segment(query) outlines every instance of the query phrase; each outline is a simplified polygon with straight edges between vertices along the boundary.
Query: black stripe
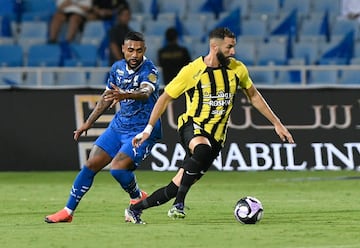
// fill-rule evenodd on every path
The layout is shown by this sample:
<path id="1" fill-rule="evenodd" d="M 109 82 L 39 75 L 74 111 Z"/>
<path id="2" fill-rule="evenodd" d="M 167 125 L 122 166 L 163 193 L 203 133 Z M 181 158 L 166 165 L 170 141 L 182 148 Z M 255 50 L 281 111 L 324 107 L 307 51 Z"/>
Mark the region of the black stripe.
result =
<path id="1" fill-rule="evenodd" d="M 216 96 L 217 92 L 217 87 L 214 74 L 214 69 L 210 68 L 207 68 L 207 72 L 209 77 L 211 88 L 211 96 Z M 210 112 L 209 116 L 205 119 L 205 117 L 202 123 L 202 124 L 207 123 L 208 123 L 211 118 L 213 118 L 214 115 L 212 113 L 216 108 L 216 106 L 211 106 L 210 108 Z M 204 127 L 204 125 L 201 126 Z M 213 127 L 212 130 L 213 132 Z"/>
<path id="2" fill-rule="evenodd" d="M 224 84 L 224 89 L 225 93 L 230 93 L 230 84 L 227 72 L 227 68 L 223 67 L 222 68 L 221 70 Z M 214 136 L 217 130 L 219 125 L 224 118 L 226 118 L 226 113 L 230 105 L 226 105 L 225 107 L 224 105 L 224 111 L 220 120 L 214 127 L 212 131 L 213 136 Z M 225 130 L 221 130 L 222 132 Z"/>
<path id="3" fill-rule="evenodd" d="M 199 117 L 201 114 L 203 106 L 203 97 L 199 97 L 204 95 L 203 94 L 203 93 L 201 85 L 201 80 L 199 80 L 198 85 L 197 83 L 196 87 L 199 93 L 198 102 L 197 108 L 195 112 L 194 117 Z"/>

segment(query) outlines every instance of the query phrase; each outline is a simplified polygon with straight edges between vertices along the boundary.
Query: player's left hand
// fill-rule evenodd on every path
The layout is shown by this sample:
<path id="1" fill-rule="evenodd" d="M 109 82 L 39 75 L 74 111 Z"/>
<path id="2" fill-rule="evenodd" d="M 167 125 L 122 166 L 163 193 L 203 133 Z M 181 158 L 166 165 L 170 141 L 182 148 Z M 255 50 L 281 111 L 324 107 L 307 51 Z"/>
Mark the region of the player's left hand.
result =
<path id="1" fill-rule="evenodd" d="M 278 135 L 283 142 L 287 142 L 286 141 L 290 143 L 294 143 L 294 140 L 292 136 L 286 127 L 280 123 L 280 124 L 275 125 L 275 130 Z"/>
<path id="2" fill-rule="evenodd" d="M 128 93 L 117 86 L 111 83 L 111 85 L 113 89 L 111 90 L 107 90 L 104 95 L 104 100 L 107 101 L 112 101 L 110 108 L 114 107 L 118 102 L 126 98 L 126 94 Z"/>

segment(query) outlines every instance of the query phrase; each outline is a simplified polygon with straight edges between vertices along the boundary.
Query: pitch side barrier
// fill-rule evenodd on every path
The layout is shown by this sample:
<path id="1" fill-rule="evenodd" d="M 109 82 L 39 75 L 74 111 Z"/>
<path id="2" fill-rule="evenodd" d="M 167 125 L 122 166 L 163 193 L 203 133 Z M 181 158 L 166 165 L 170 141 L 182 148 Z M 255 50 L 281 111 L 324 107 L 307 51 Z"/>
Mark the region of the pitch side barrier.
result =
<path id="1" fill-rule="evenodd" d="M 221 154 L 215 161 L 211 169 L 222 171 L 307 170 L 358 170 L 360 165 L 360 86 L 339 86 L 313 85 L 308 87 L 298 86 L 273 86 L 257 85 L 263 95 L 294 136 L 296 143 L 290 144 L 281 142 L 270 124 L 248 102 L 243 94 L 238 94 L 235 99 L 234 109 L 230 121 L 226 144 Z M 86 137 L 82 136 L 77 143 L 73 139 L 73 132 L 85 119 L 93 109 L 104 86 L 98 87 L 8 87 L 0 90 L 0 102 L 2 107 L 2 118 L 0 124 L 0 148 L 1 154 L 0 171 L 43 171 L 78 170 L 86 160 L 93 142 L 104 130 L 116 110 L 109 110 L 97 121 Z M 182 97 L 172 103 L 162 117 L 164 136 L 154 147 L 150 155 L 139 169 L 159 171 L 175 171 L 186 153 L 178 141 L 176 129 L 177 116 L 183 111 L 185 102 Z"/>

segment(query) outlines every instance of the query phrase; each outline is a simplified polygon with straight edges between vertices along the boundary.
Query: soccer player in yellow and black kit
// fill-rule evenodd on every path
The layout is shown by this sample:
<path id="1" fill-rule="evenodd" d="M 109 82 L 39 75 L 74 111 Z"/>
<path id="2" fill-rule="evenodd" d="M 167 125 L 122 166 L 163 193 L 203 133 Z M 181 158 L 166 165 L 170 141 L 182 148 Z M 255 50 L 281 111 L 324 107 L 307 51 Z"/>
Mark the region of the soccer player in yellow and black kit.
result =
<path id="1" fill-rule="evenodd" d="M 133 139 L 133 146 L 140 146 L 150 135 L 154 126 L 171 101 L 184 93 L 186 97 L 186 111 L 178 119 L 178 130 L 182 144 L 187 151 L 187 155 L 180 169 L 168 185 L 157 190 L 146 199 L 134 205 L 130 205 L 125 211 L 125 220 L 139 225 L 144 223 L 141 219 L 142 210 L 163 204 L 176 197 L 173 205 L 168 213 L 168 217 L 179 218 L 185 218 L 184 207 L 185 197 L 193 183 L 200 179 L 209 168 L 214 160 L 218 155 L 225 142 L 229 117 L 233 106 L 234 95 L 241 88 L 254 107 L 272 123 L 276 132 L 282 141 L 294 142 L 292 136 L 271 109 L 262 96 L 255 87 L 244 64 L 234 58 L 236 39 L 234 33 L 227 28 L 217 28 L 209 33 L 210 50 L 208 55 L 198 58 L 182 68 L 176 77 L 164 88 L 164 92 L 159 98 L 152 111 L 147 127 Z"/>

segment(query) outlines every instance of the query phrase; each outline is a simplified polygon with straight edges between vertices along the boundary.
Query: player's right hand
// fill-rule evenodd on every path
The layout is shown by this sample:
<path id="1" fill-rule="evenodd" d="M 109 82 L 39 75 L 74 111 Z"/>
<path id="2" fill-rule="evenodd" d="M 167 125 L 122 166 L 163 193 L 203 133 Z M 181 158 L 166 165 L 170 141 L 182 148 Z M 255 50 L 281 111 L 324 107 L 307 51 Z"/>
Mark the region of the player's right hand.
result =
<path id="1" fill-rule="evenodd" d="M 82 134 L 83 133 L 85 132 L 85 137 L 87 134 L 87 130 L 90 128 L 88 127 L 84 124 L 82 126 L 73 132 L 74 134 L 73 138 L 74 138 L 75 141 L 77 141 Z"/>
<path id="2" fill-rule="evenodd" d="M 134 147 L 138 148 L 145 140 L 149 138 L 150 134 L 146 132 L 142 132 L 138 134 L 132 139 L 132 143 L 133 147 Z"/>

